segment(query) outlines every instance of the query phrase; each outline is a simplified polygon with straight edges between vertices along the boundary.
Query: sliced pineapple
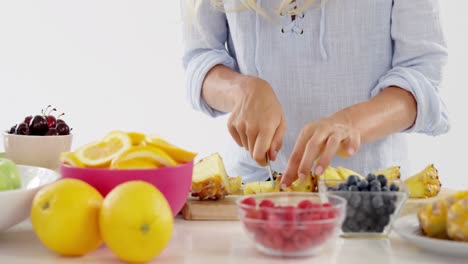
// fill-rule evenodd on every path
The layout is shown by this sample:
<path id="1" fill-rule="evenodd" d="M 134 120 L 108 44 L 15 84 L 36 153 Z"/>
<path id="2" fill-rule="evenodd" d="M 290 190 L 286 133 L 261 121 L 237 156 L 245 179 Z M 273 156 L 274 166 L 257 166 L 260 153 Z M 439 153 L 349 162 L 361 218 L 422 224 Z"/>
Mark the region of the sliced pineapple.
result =
<path id="1" fill-rule="evenodd" d="M 195 164 L 193 171 L 192 185 L 191 190 L 192 196 L 197 197 L 201 200 L 215 200 L 222 199 L 231 192 L 229 179 L 226 171 L 224 165 L 223 161 L 221 157 L 218 153 L 214 153 L 214 154 L 202 159 Z"/>
<path id="2" fill-rule="evenodd" d="M 400 171 L 400 166 L 392 166 L 385 169 L 375 172 L 374 175 L 384 175 L 387 179 L 388 180 L 396 180 L 400 179 L 401 176 Z"/>
<path id="3" fill-rule="evenodd" d="M 242 177 L 240 176 L 236 176 L 238 177 L 229 177 L 228 180 L 229 180 L 230 192 L 229 194 L 239 194 L 242 190 Z"/>
<path id="4" fill-rule="evenodd" d="M 437 238 L 447 238 L 447 214 L 448 208 L 461 199 L 468 198 L 468 191 L 462 191 L 464 192 L 459 192 L 444 199 L 441 199 L 431 204 L 428 204 L 418 212 L 419 225 L 421 229 L 426 236 Z"/>
<path id="5" fill-rule="evenodd" d="M 468 198 L 464 198 L 455 203 L 448 209 L 447 216 L 447 234 L 451 239 L 459 241 L 463 241 L 468 242 Z"/>
<path id="6" fill-rule="evenodd" d="M 427 198 L 436 196 L 440 192 L 441 184 L 439 180 L 438 173 L 437 169 L 435 168 L 433 164 L 430 164 L 422 171 L 408 178 L 404 182 L 408 189 L 410 194 L 409 195 L 410 198 Z"/>

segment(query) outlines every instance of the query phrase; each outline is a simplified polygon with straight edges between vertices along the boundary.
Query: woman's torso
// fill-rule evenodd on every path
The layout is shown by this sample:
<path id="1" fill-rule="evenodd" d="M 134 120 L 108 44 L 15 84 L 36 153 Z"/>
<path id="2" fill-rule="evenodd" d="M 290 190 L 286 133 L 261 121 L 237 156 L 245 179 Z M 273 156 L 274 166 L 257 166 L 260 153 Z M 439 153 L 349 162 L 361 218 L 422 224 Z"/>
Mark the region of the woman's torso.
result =
<path id="1" fill-rule="evenodd" d="M 350 105 L 369 99 L 371 90 L 377 85 L 379 79 L 391 68 L 392 60 L 391 17 L 392 0 L 329 0 L 321 6 L 319 1 L 311 8 L 295 17 L 285 16 L 265 18 L 253 11 L 227 12 L 229 31 L 228 48 L 237 61 L 240 73 L 258 76 L 270 83 L 283 107 L 286 116 L 287 130 L 278 160 L 272 164 L 275 170 L 284 171 L 297 137 L 304 125 L 331 114 Z M 354 157 L 346 159 L 335 157 L 331 165 L 348 167 L 363 174 L 392 165 L 402 165 L 403 172 L 408 169 L 405 140 L 403 134 L 395 134 L 384 139 L 361 146 L 360 150 Z M 266 170 L 256 165 L 247 152 L 237 146 L 231 139 L 230 143 L 224 154 L 228 171 L 232 175 L 242 175 L 246 181 L 261 180 L 268 178 Z M 261 8 L 272 13 L 274 8 L 278 7 L 281 0 L 265 0 L 257 2 Z M 234 6 L 226 4 L 225 8 L 228 10 Z"/>

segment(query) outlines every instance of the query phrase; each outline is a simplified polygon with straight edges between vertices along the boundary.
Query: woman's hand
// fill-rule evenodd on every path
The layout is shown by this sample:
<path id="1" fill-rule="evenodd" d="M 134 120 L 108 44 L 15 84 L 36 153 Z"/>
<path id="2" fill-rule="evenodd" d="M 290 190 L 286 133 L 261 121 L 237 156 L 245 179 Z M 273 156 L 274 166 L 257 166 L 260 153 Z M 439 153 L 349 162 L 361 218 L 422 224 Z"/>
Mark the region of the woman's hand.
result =
<path id="1" fill-rule="evenodd" d="M 230 133 L 239 146 L 243 147 L 250 152 L 253 159 L 263 166 L 266 166 L 266 153 L 269 152 L 270 160 L 275 160 L 281 147 L 286 127 L 285 118 L 282 108 L 271 86 L 265 80 L 250 76 L 245 76 L 239 83 L 239 92 L 234 104 L 228 123 L 228 128 Z"/>
<path id="2" fill-rule="evenodd" d="M 297 177 L 304 178 L 307 176 L 315 162 L 314 174 L 321 175 L 326 167 L 330 164 L 335 154 L 338 153 L 342 156 L 351 156 L 359 150 L 361 139 L 360 131 L 355 128 L 345 112 L 339 112 L 339 113 L 306 125 L 302 130 L 296 143 L 288 164 L 286 171 L 282 180 L 282 184 L 289 186 Z"/>

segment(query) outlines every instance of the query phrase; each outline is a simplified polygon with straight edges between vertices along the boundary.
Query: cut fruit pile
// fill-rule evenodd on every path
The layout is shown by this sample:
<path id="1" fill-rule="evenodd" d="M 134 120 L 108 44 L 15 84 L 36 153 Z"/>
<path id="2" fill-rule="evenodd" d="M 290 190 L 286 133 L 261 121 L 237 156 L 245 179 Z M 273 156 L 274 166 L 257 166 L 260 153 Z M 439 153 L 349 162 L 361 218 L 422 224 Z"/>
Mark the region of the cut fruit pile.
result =
<path id="1" fill-rule="evenodd" d="M 300 252 L 322 244 L 335 234 L 339 225 L 339 211 L 329 203 L 315 203 L 309 200 L 303 200 L 295 206 L 286 206 L 276 205 L 271 200 L 264 199 L 258 205 L 253 197 L 248 197 L 241 201 L 240 211 L 242 211 L 241 220 L 248 233 L 253 236 L 256 242 L 266 248 L 283 253 L 291 253 Z"/>
<path id="2" fill-rule="evenodd" d="M 133 132 L 114 131 L 109 133 L 102 139 L 85 145 L 72 152 L 62 153 L 60 159 L 62 163 L 75 167 L 101 168 L 116 169 L 148 169 L 174 166 L 192 161 L 197 154 L 183 149 L 176 146 L 159 137 Z"/>
<path id="3" fill-rule="evenodd" d="M 468 242 L 468 191 L 462 191 L 443 199 L 441 199 L 431 204 L 428 204 L 418 212 L 419 225 L 422 231 L 426 236 L 436 238 L 449 239 Z"/>

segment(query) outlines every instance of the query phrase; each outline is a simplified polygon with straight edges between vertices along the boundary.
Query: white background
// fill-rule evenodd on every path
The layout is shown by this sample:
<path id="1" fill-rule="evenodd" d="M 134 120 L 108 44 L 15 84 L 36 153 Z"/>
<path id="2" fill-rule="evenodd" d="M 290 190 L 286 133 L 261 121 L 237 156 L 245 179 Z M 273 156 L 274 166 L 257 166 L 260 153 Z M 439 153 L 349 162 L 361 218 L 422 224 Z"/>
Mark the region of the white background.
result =
<path id="1" fill-rule="evenodd" d="M 201 157 L 219 150 L 222 146 L 227 133 L 223 119 L 212 119 L 192 110 L 185 100 L 184 77 L 180 62 L 182 53 L 181 22 L 178 0 L 160 1 L 89 0 L 71 1 L 60 0 L 22 1 L 0 0 L 0 128 L 4 130 L 21 121 L 26 115 L 39 113 L 46 105 L 51 104 L 66 113 L 65 119 L 74 129 L 75 139 L 73 148 L 102 136 L 112 130 L 132 130 L 162 135 L 177 144 L 199 152 Z M 441 1 L 443 21 L 450 50 L 450 61 L 446 71 L 445 82 L 442 92 L 451 112 L 452 128 L 449 134 L 436 138 L 420 135 L 410 135 L 410 149 L 414 173 L 434 161 L 445 187 L 468 188 L 467 149 L 466 137 L 468 130 L 466 113 L 467 107 L 466 84 L 468 53 L 468 1 Z M 0 152 L 4 146 L 0 142 Z"/>

